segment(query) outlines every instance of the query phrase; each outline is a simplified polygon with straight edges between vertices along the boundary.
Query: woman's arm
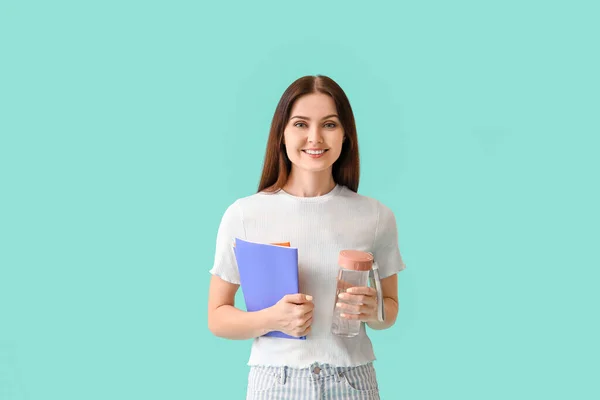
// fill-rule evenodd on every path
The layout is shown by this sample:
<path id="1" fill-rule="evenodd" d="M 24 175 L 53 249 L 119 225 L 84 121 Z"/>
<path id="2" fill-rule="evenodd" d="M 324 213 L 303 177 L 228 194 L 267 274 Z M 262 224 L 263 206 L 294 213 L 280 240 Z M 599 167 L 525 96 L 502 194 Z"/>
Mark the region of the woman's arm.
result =
<path id="1" fill-rule="evenodd" d="M 249 312 L 241 310 L 235 307 L 235 295 L 240 285 L 229 283 L 217 276 L 212 276 L 210 283 L 208 305 L 208 328 L 215 335 L 219 337 L 236 340 L 242 340 L 249 339 L 261 336 L 271 331 L 272 323 L 268 309 L 254 312 Z"/>
<path id="2" fill-rule="evenodd" d="M 395 322 L 397 317 L 399 306 L 398 301 L 397 278 L 397 273 L 381 280 L 381 285 L 385 310 L 385 321 L 371 321 L 367 322 L 367 325 L 374 330 L 380 330 L 390 328 Z"/>
<path id="3" fill-rule="evenodd" d="M 255 338 L 276 330 L 297 337 L 306 335 L 311 329 L 314 304 L 311 296 L 300 293 L 286 295 L 273 306 L 254 312 L 248 312 L 236 308 L 234 304 L 235 294 L 240 286 L 226 281 L 217 276 L 213 275 L 210 282 L 208 306 L 208 328 L 215 335 L 226 339 L 242 340 Z"/>

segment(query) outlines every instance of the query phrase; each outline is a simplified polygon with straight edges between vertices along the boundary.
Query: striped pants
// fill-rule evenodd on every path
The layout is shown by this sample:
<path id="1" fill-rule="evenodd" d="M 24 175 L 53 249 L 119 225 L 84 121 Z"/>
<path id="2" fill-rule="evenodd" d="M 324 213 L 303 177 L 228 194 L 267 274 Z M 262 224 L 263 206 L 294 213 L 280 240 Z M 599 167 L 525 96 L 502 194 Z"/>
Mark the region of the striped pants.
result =
<path id="1" fill-rule="evenodd" d="M 272 399 L 281 400 L 329 400 L 340 399 L 349 400 L 353 399 L 374 400 L 380 400 L 375 370 L 372 363 L 354 367 L 335 367 L 328 364 L 313 363 L 310 367 L 299 369 L 285 367 L 251 366 L 248 378 L 247 395 L 246 400 Z"/>

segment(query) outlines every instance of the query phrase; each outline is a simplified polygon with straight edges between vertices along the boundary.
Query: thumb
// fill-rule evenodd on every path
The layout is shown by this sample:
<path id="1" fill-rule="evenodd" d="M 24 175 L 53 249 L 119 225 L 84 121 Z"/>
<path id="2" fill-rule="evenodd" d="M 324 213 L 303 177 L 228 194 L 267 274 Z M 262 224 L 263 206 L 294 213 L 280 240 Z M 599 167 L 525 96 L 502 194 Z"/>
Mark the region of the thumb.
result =
<path id="1" fill-rule="evenodd" d="M 301 304 L 312 300 L 312 296 L 303 294 L 302 293 L 298 293 L 296 294 L 289 294 L 285 296 L 285 300 L 288 302 L 297 304 Z"/>

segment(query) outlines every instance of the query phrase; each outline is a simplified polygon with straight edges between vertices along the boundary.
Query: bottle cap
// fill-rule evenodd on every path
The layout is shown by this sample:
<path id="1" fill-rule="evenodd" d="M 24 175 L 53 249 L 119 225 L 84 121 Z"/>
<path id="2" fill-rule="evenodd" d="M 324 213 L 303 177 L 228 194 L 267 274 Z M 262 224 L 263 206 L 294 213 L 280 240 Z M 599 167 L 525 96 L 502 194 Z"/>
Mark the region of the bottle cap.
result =
<path id="1" fill-rule="evenodd" d="M 371 253 L 355 250 L 342 250 L 339 254 L 338 262 L 339 266 L 345 269 L 351 270 L 362 271 L 369 271 L 372 269 L 373 261 L 373 256 Z"/>

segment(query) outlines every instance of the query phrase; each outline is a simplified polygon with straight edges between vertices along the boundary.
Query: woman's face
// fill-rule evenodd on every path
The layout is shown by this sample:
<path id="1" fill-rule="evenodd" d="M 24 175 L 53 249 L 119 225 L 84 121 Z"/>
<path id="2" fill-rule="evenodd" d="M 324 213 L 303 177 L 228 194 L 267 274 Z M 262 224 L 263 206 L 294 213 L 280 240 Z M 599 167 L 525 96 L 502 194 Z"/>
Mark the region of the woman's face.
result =
<path id="1" fill-rule="evenodd" d="M 292 108 L 288 122 L 284 130 L 284 141 L 287 155 L 294 167 L 310 172 L 318 172 L 330 169 L 340 155 L 344 138 L 344 131 L 339 119 L 334 101 L 330 96 L 322 93 L 313 93 L 298 98 Z"/>

